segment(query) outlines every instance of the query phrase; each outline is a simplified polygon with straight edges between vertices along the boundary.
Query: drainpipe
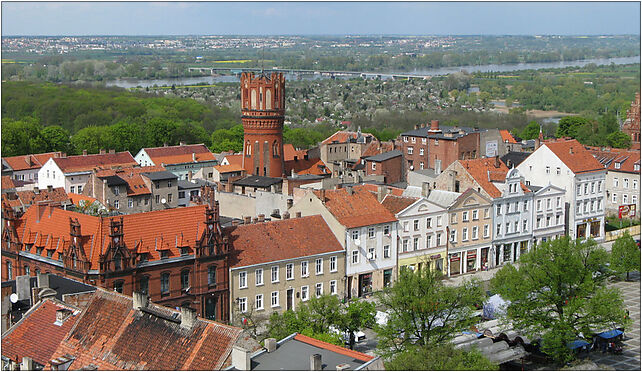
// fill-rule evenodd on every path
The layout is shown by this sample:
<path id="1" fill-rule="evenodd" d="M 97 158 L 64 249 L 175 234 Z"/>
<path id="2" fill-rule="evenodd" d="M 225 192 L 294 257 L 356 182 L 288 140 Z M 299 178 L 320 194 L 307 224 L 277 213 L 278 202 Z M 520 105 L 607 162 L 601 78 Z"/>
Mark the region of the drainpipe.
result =
<path id="1" fill-rule="evenodd" d="M 450 230 L 449 226 L 447 224 L 446 229 L 446 252 L 445 256 L 446 262 L 446 268 L 447 272 L 445 276 L 450 277 L 450 261 L 448 253 L 449 236 Z M 449 215 L 448 213 L 446 216 L 446 220 L 448 219 Z"/>

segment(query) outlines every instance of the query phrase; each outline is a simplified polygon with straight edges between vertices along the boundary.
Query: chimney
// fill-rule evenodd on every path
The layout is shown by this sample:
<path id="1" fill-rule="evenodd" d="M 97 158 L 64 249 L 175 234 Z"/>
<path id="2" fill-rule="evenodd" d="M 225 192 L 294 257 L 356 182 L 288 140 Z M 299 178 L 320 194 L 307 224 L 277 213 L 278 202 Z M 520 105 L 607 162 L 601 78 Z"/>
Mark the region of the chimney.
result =
<path id="1" fill-rule="evenodd" d="M 383 185 L 377 185 L 377 199 L 380 204 L 387 193 L 387 187 Z"/>
<path id="2" fill-rule="evenodd" d="M 301 218 L 302 214 L 301 211 L 297 211 L 295 215 L 296 215 L 296 218 Z"/>
<path id="3" fill-rule="evenodd" d="M 73 312 L 71 310 L 67 309 L 60 309 L 56 310 L 56 322 L 61 324 L 72 315 Z"/>
<path id="4" fill-rule="evenodd" d="M 40 189 L 36 186 L 35 185 L 33 190 L 36 195 L 38 195 L 40 193 Z"/>
<path id="5" fill-rule="evenodd" d="M 197 319 L 196 310 L 193 309 L 188 307 L 181 307 L 181 322 L 180 324 L 181 328 L 190 329 L 193 327 Z"/>
<path id="6" fill-rule="evenodd" d="M 193 151 L 192 153 L 192 161 L 195 162 L 196 162 L 196 155 Z"/>
<path id="7" fill-rule="evenodd" d="M 83 151 L 83 155 L 82 153 L 83 156 L 87 156 L 87 151 L 85 148 Z"/>
<path id="8" fill-rule="evenodd" d="M 494 164 L 495 168 L 499 168 L 500 166 L 499 156 L 497 154 L 494 158 Z"/>
<path id="9" fill-rule="evenodd" d="M 347 195 L 352 195 L 353 193 L 353 191 L 352 186 L 346 186 L 345 188 L 347 193 L 349 194 Z"/>
<path id="10" fill-rule="evenodd" d="M 419 124 L 415 124 L 414 127 L 415 131 L 416 130 L 420 128 L 420 125 Z"/>
<path id="11" fill-rule="evenodd" d="M 246 224 L 247 225 L 251 223 L 251 221 L 252 217 L 250 216 L 244 216 L 243 221 L 244 219 L 244 224 Z"/>
<path id="12" fill-rule="evenodd" d="M 290 219 L 290 213 L 286 211 L 283 214 L 283 215 L 282 219 L 285 220 Z"/>
<path id="13" fill-rule="evenodd" d="M 61 155 L 61 153 L 59 152 L 54 152 L 53 157 L 55 158 L 59 158 Z"/>
<path id="14" fill-rule="evenodd" d="M 314 354 L 310 355 L 310 370 L 313 371 L 319 371 L 322 369 L 321 354 L 315 353 L 317 354 Z"/>
<path id="15" fill-rule="evenodd" d="M 102 155 L 106 154 L 106 150 L 104 149 L 100 149 L 99 152 L 100 155 Z"/>
<path id="16" fill-rule="evenodd" d="M 423 182 L 422 185 L 422 197 L 426 197 L 427 198 L 430 194 L 431 191 L 429 182 Z"/>
<path id="17" fill-rule="evenodd" d="M 430 131 L 439 131 L 439 121 L 437 120 L 431 120 L 431 124 Z"/>
<path id="18" fill-rule="evenodd" d="M 163 147 L 168 147 L 168 144 L 165 142 L 163 145 Z"/>
<path id="19" fill-rule="evenodd" d="M 265 215 L 263 214 L 259 214 L 258 217 L 258 222 L 264 222 L 265 218 Z"/>
<path id="20" fill-rule="evenodd" d="M 349 369 L 350 367 L 351 366 L 347 363 L 343 363 L 336 366 L 336 368 L 337 371 L 344 371 Z"/>
<path id="21" fill-rule="evenodd" d="M 149 303 L 149 297 L 148 295 L 141 292 L 138 292 L 134 291 L 132 296 L 133 300 L 133 309 L 136 310 L 147 307 Z"/>
<path id="22" fill-rule="evenodd" d="M 180 141 L 179 144 L 180 146 L 184 146 L 187 144 L 183 141 Z"/>
<path id="23" fill-rule="evenodd" d="M 51 192 L 53 191 L 53 187 L 52 185 L 48 185 L 47 188 L 48 191 Z"/>
<path id="24" fill-rule="evenodd" d="M 42 289 L 50 287 L 49 274 L 43 273 L 37 273 L 37 284 L 38 288 Z"/>
<path id="25" fill-rule="evenodd" d="M 232 366 L 236 369 L 242 371 L 246 371 L 250 370 L 251 364 L 250 354 L 249 351 L 238 345 L 234 345 L 232 351 Z"/>
<path id="26" fill-rule="evenodd" d="M 253 217 L 255 218 L 252 218 L 252 223 L 256 224 L 258 222 L 258 218 L 257 217 Z"/>
<path id="27" fill-rule="evenodd" d="M 275 338 L 268 338 L 266 339 L 265 340 L 265 347 L 268 353 L 270 353 L 276 350 L 277 346 L 277 342 Z"/>
<path id="28" fill-rule="evenodd" d="M 115 149 L 109 149 L 109 154 L 115 154 Z"/>
<path id="29" fill-rule="evenodd" d="M 326 191 L 325 189 L 321 189 L 320 192 L 320 199 L 323 205 L 324 203 L 325 205 L 326 199 Z"/>
<path id="30" fill-rule="evenodd" d="M 30 285 L 30 276 L 28 275 L 16 276 L 16 293 L 18 296 L 18 300 L 25 300 L 30 299 L 30 292 L 31 294 Z"/>
<path id="31" fill-rule="evenodd" d="M 569 153 L 571 154 L 575 153 L 573 151 L 573 147 L 571 147 L 573 146 L 569 147 Z"/>

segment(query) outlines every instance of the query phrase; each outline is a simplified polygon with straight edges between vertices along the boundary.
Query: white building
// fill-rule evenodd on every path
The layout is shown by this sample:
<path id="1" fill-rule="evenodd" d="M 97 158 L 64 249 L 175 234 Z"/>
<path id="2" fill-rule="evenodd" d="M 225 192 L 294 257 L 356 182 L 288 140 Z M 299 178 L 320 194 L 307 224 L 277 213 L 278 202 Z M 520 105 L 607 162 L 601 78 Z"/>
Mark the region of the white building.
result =
<path id="1" fill-rule="evenodd" d="M 110 169 L 120 167 L 124 168 L 136 165 L 135 160 L 128 151 L 116 153 L 112 151 L 106 154 L 104 150 L 99 154 L 71 156 L 59 157 L 52 157 L 42 166 L 38 172 L 38 188 L 44 189 L 51 185 L 54 188 L 63 187 L 67 193 L 74 193 L 81 194 L 86 183 L 93 171 L 99 169 Z"/>
<path id="2" fill-rule="evenodd" d="M 565 232 L 566 221 L 565 218 L 566 214 L 565 205 L 566 207 L 565 190 L 550 184 L 541 188 L 533 185 L 527 186 L 533 191 L 533 202 L 534 208 L 532 208 L 533 214 L 532 218 L 533 224 L 532 232 L 533 236 L 533 242 L 537 244 L 563 236 Z"/>
<path id="3" fill-rule="evenodd" d="M 604 230 L 606 175 L 606 169 L 576 140 L 560 140 L 547 142 L 542 145 L 520 164 L 517 168 L 525 177 L 527 184 L 544 184 L 549 183 L 566 191 L 566 201 L 569 205 L 568 210 L 568 224 L 566 228 L 566 233 L 573 238 L 584 238 L 591 237 L 600 242 L 604 239 Z"/>

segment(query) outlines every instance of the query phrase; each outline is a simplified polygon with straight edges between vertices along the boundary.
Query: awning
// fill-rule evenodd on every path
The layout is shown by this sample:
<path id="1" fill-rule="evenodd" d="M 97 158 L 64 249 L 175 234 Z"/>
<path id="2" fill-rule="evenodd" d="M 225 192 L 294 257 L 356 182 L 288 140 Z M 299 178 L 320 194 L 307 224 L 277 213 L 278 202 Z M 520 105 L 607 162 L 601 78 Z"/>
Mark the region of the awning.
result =
<path id="1" fill-rule="evenodd" d="M 575 340 L 571 342 L 567 345 L 571 350 L 574 350 L 591 344 L 589 342 L 579 339 L 581 340 Z"/>
<path id="2" fill-rule="evenodd" d="M 597 334 L 597 336 L 602 338 L 607 339 L 613 338 L 623 334 L 623 332 L 619 330 L 615 329 L 616 330 L 612 330 L 604 332 Z"/>

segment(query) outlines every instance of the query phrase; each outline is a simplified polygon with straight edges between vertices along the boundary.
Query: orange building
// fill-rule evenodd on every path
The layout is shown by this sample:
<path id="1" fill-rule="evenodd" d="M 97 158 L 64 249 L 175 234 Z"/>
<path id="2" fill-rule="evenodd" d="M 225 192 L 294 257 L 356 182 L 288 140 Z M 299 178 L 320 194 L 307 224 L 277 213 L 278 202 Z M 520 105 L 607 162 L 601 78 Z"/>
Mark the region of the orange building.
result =
<path id="1" fill-rule="evenodd" d="M 241 73 L 241 117 L 244 130 L 244 147 L 242 161 L 242 166 L 251 175 L 275 177 L 282 177 L 284 173 L 283 130 L 285 107 L 285 78 L 282 73 L 262 74 L 256 76 L 252 73 Z"/>

